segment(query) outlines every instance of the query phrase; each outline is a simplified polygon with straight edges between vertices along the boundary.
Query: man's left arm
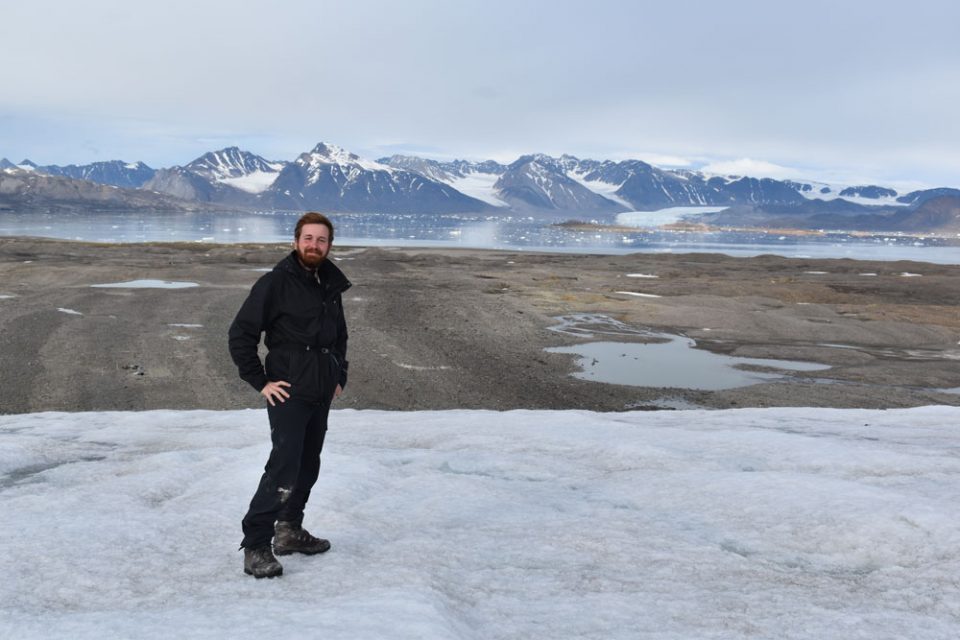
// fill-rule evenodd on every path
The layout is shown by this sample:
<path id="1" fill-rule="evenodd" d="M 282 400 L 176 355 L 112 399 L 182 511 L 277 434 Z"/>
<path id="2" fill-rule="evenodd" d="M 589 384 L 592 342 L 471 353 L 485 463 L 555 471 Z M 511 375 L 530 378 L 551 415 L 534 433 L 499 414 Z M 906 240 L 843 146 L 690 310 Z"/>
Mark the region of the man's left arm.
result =
<path id="1" fill-rule="evenodd" d="M 347 348 L 348 334 L 344 311 L 342 303 L 342 296 L 338 294 L 337 299 L 337 303 L 340 309 L 340 315 L 338 323 L 337 338 L 334 349 L 340 362 L 340 375 L 338 385 L 341 391 L 346 386 L 348 374 Z"/>

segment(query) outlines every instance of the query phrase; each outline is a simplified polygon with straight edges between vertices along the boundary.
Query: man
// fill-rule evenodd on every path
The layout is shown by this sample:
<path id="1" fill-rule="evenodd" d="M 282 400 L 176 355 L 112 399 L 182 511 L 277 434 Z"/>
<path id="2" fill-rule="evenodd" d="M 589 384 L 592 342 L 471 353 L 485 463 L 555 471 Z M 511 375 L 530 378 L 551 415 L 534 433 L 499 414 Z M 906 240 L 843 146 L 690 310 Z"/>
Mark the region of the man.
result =
<path id="1" fill-rule="evenodd" d="M 346 385 L 348 364 L 346 359 L 347 331 L 340 295 L 352 285 L 340 270 L 327 259 L 334 237 L 333 223 L 323 214 L 312 212 L 302 215 L 295 228 L 293 251 L 256 282 L 229 329 L 229 350 L 242 378 L 266 398 L 273 447 L 258 487 L 243 522 L 244 572 L 257 578 L 281 576 L 283 568 L 274 556 L 296 553 L 313 554 L 328 551 L 330 542 L 312 536 L 302 526 L 305 506 L 318 475 L 330 404 Z M 262 331 L 268 351 L 264 366 L 257 352 Z"/>

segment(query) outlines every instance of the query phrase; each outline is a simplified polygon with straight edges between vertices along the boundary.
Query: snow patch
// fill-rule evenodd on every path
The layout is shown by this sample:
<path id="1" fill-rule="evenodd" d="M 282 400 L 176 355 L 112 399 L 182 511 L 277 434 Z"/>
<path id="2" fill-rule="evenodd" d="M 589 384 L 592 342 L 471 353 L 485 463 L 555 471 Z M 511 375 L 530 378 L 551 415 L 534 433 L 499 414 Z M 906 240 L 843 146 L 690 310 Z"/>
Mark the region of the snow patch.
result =
<path id="1" fill-rule="evenodd" d="M 615 193 L 623 184 L 618 184 L 610 183 L 598 180 L 589 181 L 584 178 L 585 174 L 571 171 L 565 175 L 589 190 L 603 197 L 613 201 L 629 209 L 635 206 Z"/>
<path id="2" fill-rule="evenodd" d="M 393 364 L 404 369 L 416 371 L 438 371 L 451 369 L 451 367 L 446 365 L 434 366 L 425 366 L 408 364 L 395 361 L 392 361 Z"/>
<path id="3" fill-rule="evenodd" d="M 469 172 L 462 176 L 450 176 L 441 181 L 468 196 L 498 207 L 509 207 L 509 203 L 501 199 L 494 186 L 500 176 L 496 174 L 477 172 Z"/>
<path id="4" fill-rule="evenodd" d="M 0 513 L 0 532 L 5 548 L 4 580 L 0 581 L 0 636 L 14 638 L 168 638 L 175 627 L 191 638 L 227 638 L 237 629 L 260 636 L 291 625 L 323 638 L 787 638 L 803 640 L 846 637 L 951 639 L 960 636 L 956 605 L 960 600 L 960 462 L 956 455 L 960 407 L 931 407 L 882 411 L 796 408 L 599 413 L 584 411 L 333 411 L 319 482 L 307 508 L 305 527 L 333 541 L 333 551 L 321 557 L 283 556 L 284 576 L 268 582 L 243 576 L 239 521 L 257 484 L 269 446 L 265 410 L 48 413 L 0 416 Z M 170 549 L 199 549 L 182 562 L 171 562 Z M 184 516 L 203 525 L 183 527 Z"/>
<path id="5" fill-rule="evenodd" d="M 196 283 L 190 282 L 169 281 L 146 279 L 121 282 L 89 285 L 93 288 L 128 288 L 137 289 L 148 288 L 171 289 L 177 289 L 190 288 L 200 286 Z"/>
<path id="6" fill-rule="evenodd" d="M 267 190 L 276 180 L 280 172 L 270 172 L 258 170 L 246 175 L 237 177 L 227 178 L 221 178 L 216 181 L 252 194 L 258 194 Z"/>

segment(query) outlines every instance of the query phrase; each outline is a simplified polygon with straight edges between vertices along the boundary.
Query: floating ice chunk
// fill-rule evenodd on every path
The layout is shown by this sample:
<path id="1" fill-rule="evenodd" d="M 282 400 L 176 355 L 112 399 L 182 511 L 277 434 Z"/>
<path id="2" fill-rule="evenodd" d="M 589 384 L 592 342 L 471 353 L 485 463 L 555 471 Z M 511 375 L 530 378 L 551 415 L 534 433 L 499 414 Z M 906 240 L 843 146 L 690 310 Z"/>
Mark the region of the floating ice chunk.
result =
<path id="1" fill-rule="evenodd" d="M 183 328 L 201 328 L 205 325 L 200 324 L 180 323 L 168 323 L 168 326 L 172 327 Z"/>
<path id="2" fill-rule="evenodd" d="M 0 299 L 11 299 L 17 296 L 10 294 L 0 294 Z"/>
<path id="3" fill-rule="evenodd" d="M 900 277 L 920 277 L 923 275 L 922 274 L 907 272 L 902 272 Z"/>
<path id="4" fill-rule="evenodd" d="M 85 314 L 78 311 L 67 308 L 57 308 L 58 311 L 66 314 L 73 315 L 77 315 L 81 316 Z"/>
<path id="5" fill-rule="evenodd" d="M 615 293 L 631 296 L 637 297 L 652 298 L 659 298 L 663 296 L 655 294 L 643 293 L 639 292 L 621 291 L 615 291 Z"/>
<path id="6" fill-rule="evenodd" d="M 803 273 L 813 275 L 825 275 L 829 273 L 830 272 L 822 271 L 806 271 Z"/>
<path id="7" fill-rule="evenodd" d="M 871 272 L 867 272 L 866 273 L 862 273 L 858 274 L 861 276 L 868 277 L 874 277 L 878 275 L 879 274 Z"/>
<path id="8" fill-rule="evenodd" d="M 652 279 L 659 278 L 659 275 L 650 274 L 634 273 L 626 274 L 626 277 L 633 278 L 641 278 Z"/>

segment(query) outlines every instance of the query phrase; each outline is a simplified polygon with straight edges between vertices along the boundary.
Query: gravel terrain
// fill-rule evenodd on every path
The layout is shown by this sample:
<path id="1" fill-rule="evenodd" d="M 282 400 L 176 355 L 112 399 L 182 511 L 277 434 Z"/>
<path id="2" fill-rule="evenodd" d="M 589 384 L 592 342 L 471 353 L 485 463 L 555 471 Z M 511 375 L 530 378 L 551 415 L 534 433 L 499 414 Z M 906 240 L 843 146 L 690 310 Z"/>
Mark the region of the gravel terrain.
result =
<path id="1" fill-rule="evenodd" d="M 884 408 L 960 403 L 960 266 L 923 263 L 792 259 L 770 256 L 735 258 L 713 254 L 640 254 L 609 256 L 473 250 L 335 247 L 333 257 L 355 285 L 343 296 L 350 330 L 350 382 L 337 407 L 407 410 L 464 408 L 621 410 L 785 406 Z M 189 243 L 107 245 L 27 238 L 0 238 L 0 414 L 54 410 L 222 409 L 261 406 L 261 397 L 238 378 L 226 348 L 226 329 L 254 281 L 288 252 L 289 245 L 216 245 Z M 711 353 L 751 358 L 772 358 L 821 363 L 827 370 L 787 372 L 762 366 L 758 370 L 780 373 L 776 380 L 718 391 L 602 383 L 576 378 L 576 355 L 546 352 L 547 348 L 599 341 L 662 343 L 662 333 L 686 336 Z M 145 279 L 197 284 L 186 288 L 97 288 L 90 286 Z M 666 363 L 651 361 L 637 364 L 655 371 Z"/>

